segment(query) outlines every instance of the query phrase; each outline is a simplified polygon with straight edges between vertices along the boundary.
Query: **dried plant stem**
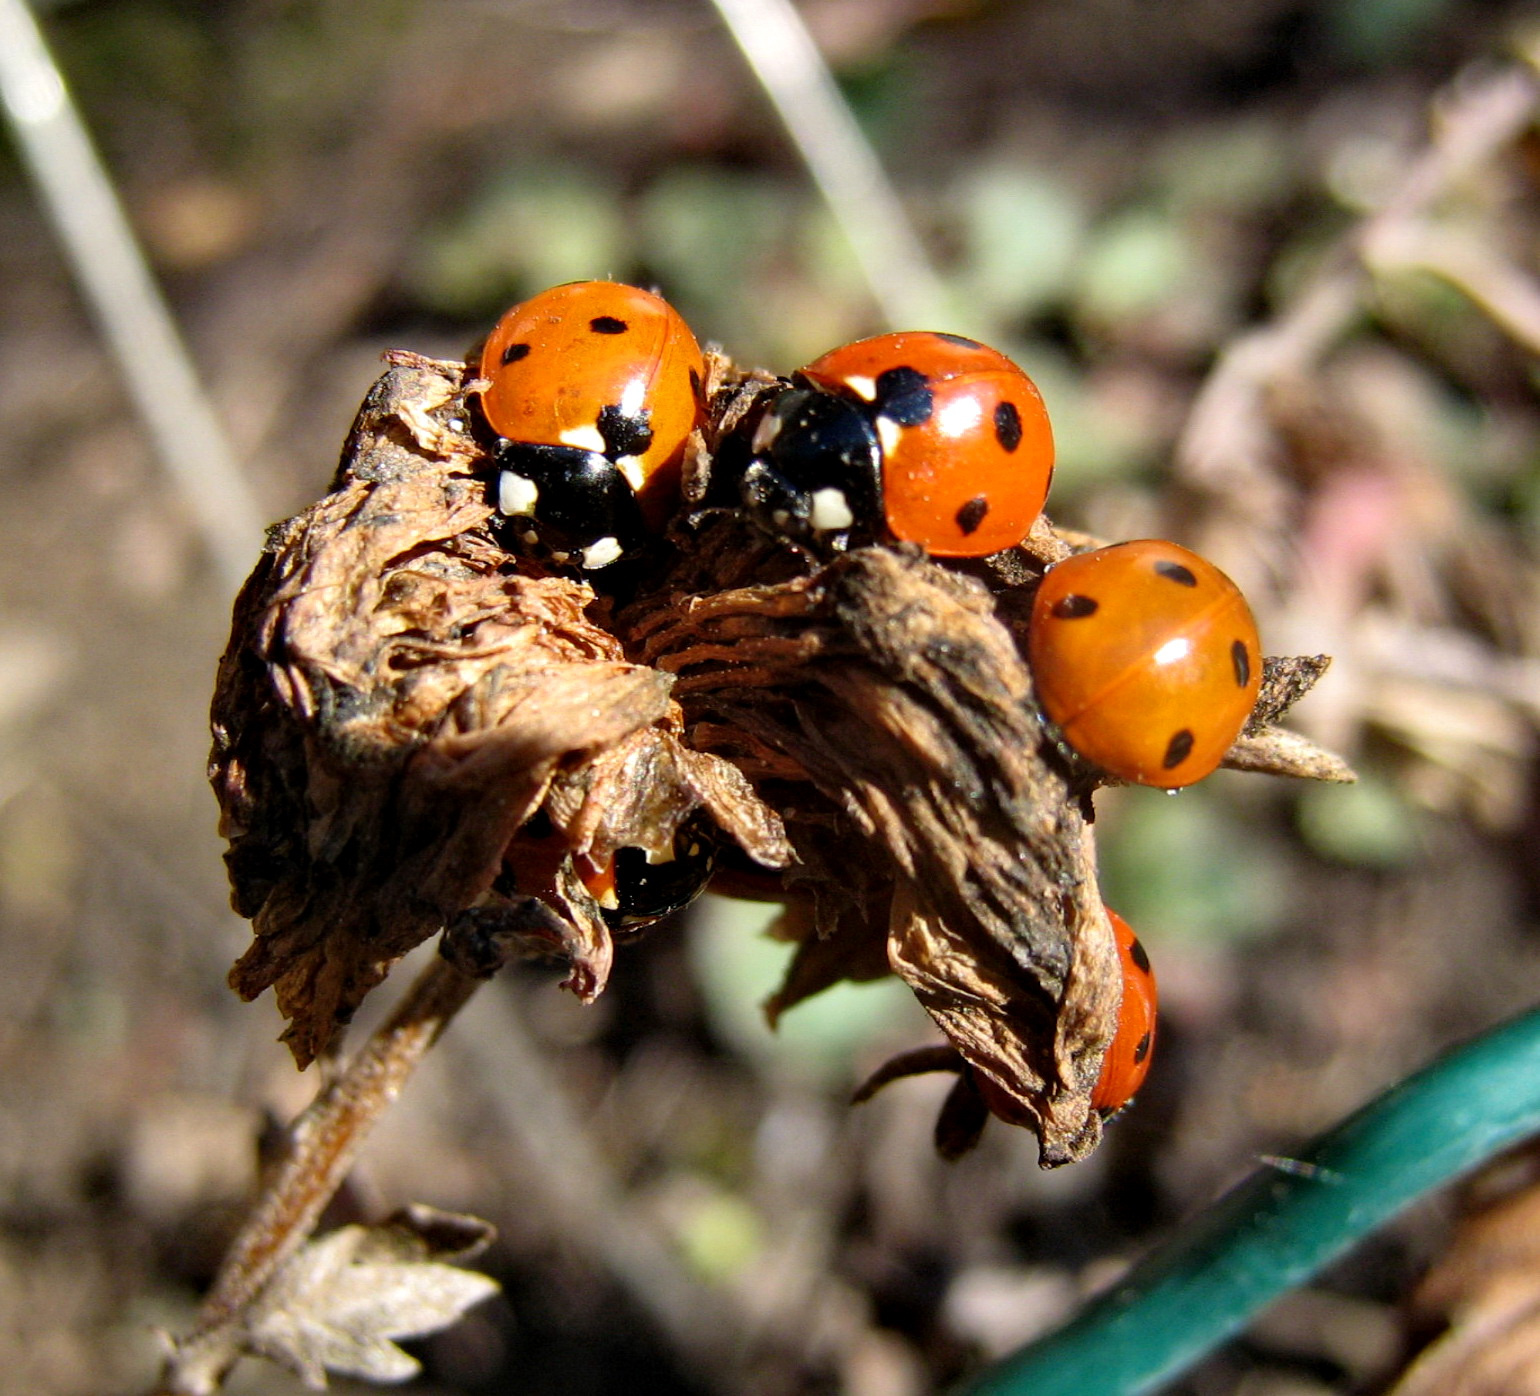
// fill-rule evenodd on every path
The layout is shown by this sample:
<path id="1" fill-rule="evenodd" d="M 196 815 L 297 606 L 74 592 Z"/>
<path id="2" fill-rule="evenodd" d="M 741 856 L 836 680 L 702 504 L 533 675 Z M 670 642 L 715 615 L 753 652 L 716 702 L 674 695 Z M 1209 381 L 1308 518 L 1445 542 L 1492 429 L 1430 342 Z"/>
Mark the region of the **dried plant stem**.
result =
<path id="1" fill-rule="evenodd" d="M 242 1314 L 283 1264 L 308 1239 L 325 1208 L 342 1183 L 370 1129 L 398 1095 L 438 1036 L 481 984 L 436 956 L 420 975 L 386 1023 L 379 1028 L 343 1071 L 296 1121 L 292 1129 L 290 1153 L 273 1170 L 258 1201 L 229 1250 L 202 1308 L 198 1329 L 177 1347 L 167 1362 L 158 1396 L 201 1396 L 216 1389 L 242 1349 Z"/>
<path id="2" fill-rule="evenodd" d="M 891 327 L 944 327 L 950 319 L 945 290 L 887 175 L 795 7 L 787 0 L 715 0 L 717 9 L 791 135 L 811 175 L 853 249 L 873 297 Z"/>
<path id="3" fill-rule="evenodd" d="M 611 1276 L 669 1339 L 670 1347 L 711 1387 L 742 1357 L 748 1324 L 729 1298 L 702 1283 L 684 1266 L 644 1207 L 637 1205 L 508 995 L 492 993 L 479 1002 L 474 1014 L 483 1028 L 459 1034 L 450 1046 L 483 1096 L 499 1130 L 524 1158 L 529 1180 L 520 1186 L 538 1189 L 539 1202 L 553 1229 Z"/>
<path id="4" fill-rule="evenodd" d="M 260 548 L 263 513 L 234 455 L 78 111 L 25 0 L 0 0 L 0 105 L 47 214 L 138 411 L 230 592 L 239 586 Z"/>
<path id="5" fill-rule="evenodd" d="M 1303 291 L 1277 319 L 1235 340 L 1222 355 L 1197 398 L 1177 449 L 1178 467 L 1187 478 L 1207 487 L 1231 492 L 1242 480 L 1250 491 L 1270 495 L 1272 433 L 1267 425 L 1266 394 L 1272 385 L 1308 369 L 1352 324 L 1378 256 L 1400 249 L 1438 199 L 1470 171 L 1488 160 L 1524 130 L 1540 105 L 1540 77 L 1530 65 L 1508 67 L 1484 79 L 1457 85 L 1440 111 L 1436 139 L 1408 166 L 1405 178 L 1380 209 L 1345 235 Z"/>

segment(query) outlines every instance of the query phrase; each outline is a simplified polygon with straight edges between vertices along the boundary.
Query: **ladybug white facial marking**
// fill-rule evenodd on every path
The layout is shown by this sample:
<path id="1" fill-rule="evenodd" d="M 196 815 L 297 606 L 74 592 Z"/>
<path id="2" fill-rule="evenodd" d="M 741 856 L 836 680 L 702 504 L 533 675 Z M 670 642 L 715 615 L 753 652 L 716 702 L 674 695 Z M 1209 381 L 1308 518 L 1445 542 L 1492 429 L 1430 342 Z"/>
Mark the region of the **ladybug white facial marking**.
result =
<path id="1" fill-rule="evenodd" d="M 631 486 L 633 490 L 639 491 L 642 487 L 645 477 L 642 463 L 637 456 L 628 455 L 617 458 L 614 463 L 616 468 Z"/>
<path id="2" fill-rule="evenodd" d="M 868 402 L 875 401 L 877 390 L 875 378 L 870 376 L 853 375 L 843 379 L 845 386 L 859 397 Z"/>
<path id="3" fill-rule="evenodd" d="M 875 423 L 878 439 L 885 456 L 890 456 L 896 451 L 904 429 L 900 423 L 885 415 L 878 415 Z"/>
<path id="4" fill-rule="evenodd" d="M 597 425 L 585 425 L 566 429 L 561 432 L 559 438 L 561 444 L 603 454 L 606 448 L 606 442 Z"/>
<path id="5" fill-rule="evenodd" d="M 757 456 L 767 451 L 779 435 L 782 427 L 782 420 L 779 414 L 768 411 L 761 419 L 755 430 L 751 444 L 751 449 Z"/>
<path id="6" fill-rule="evenodd" d="M 499 474 L 498 507 L 500 512 L 509 517 L 529 516 L 535 513 L 540 491 L 538 485 L 528 478 L 512 471 L 504 470 Z"/>
<path id="7" fill-rule="evenodd" d="M 610 565 L 621 557 L 623 550 L 617 538 L 605 537 L 584 548 L 581 555 L 581 566 L 588 570 L 596 570 Z"/>
<path id="8" fill-rule="evenodd" d="M 812 507 L 809 518 L 810 525 L 817 533 L 851 528 L 855 520 L 845 493 L 837 488 L 829 487 L 814 491 L 811 498 Z"/>

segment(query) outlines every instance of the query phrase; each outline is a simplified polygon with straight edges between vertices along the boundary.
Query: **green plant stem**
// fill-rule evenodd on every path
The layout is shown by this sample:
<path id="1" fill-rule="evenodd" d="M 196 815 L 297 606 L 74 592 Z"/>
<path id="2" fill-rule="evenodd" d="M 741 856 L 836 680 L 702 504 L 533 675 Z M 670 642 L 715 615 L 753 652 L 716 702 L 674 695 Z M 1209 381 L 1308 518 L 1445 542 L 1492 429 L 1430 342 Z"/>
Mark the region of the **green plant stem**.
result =
<path id="1" fill-rule="evenodd" d="M 960 1396 L 1136 1396 L 1174 1378 L 1240 1328 L 1265 1305 L 1310 1276 L 1406 1205 L 1540 1129 L 1540 1012 L 1532 1012 L 1464 1046 L 1393 1088 L 1324 1136 L 1296 1159 L 1274 1161 L 1230 1192 L 1057 1332 L 1003 1360 L 964 1389 Z"/>

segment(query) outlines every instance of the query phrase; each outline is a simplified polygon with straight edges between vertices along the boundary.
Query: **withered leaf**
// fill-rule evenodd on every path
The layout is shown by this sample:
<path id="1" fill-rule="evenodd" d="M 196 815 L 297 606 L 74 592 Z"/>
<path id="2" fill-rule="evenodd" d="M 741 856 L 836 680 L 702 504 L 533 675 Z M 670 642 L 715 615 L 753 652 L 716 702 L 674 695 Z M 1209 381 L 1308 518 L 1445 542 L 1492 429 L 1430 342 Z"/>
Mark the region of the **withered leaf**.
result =
<path id="1" fill-rule="evenodd" d="M 388 1382 L 405 1380 L 418 1372 L 420 1364 L 392 1341 L 428 1335 L 455 1323 L 469 1308 L 499 1291 L 491 1278 L 432 1259 L 424 1238 L 409 1226 L 393 1223 L 378 1227 L 348 1226 L 313 1240 L 288 1261 L 245 1313 L 246 1349 L 294 1371 L 310 1389 L 325 1389 L 328 1372 Z"/>
<path id="2" fill-rule="evenodd" d="M 514 571 L 485 527 L 492 514 L 454 367 L 399 355 L 366 401 L 349 440 L 335 492 L 272 532 L 264 557 L 239 597 L 214 697 L 211 777 L 220 800 L 236 908 L 254 921 L 255 940 L 230 974 L 233 988 L 250 998 L 271 986 L 290 1025 L 285 1036 L 301 1066 L 311 1060 L 397 958 L 487 896 L 512 835 L 538 810 L 557 776 L 594 793 L 593 839 L 651 846 L 696 807 L 703 807 L 755 857 L 774 866 L 791 857 L 778 820 L 727 761 L 685 749 L 670 676 L 627 660 L 617 639 L 590 616 L 595 594 L 584 582 Z M 574 986 L 589 996 L 601 990 L 609 965 L 609 935 L 593 909 L 562 906 L 570 932 L 559 947 L 572 961 Z M 629 793 L 631 776 L 647 781 L 645 796 Z"/>
<path id="3" fill-rule="evenodd" d="M 1525 1160 L 1526 1180 L 1476 1207 L 1463 1218 L 1445 1254 L 1431 1268 L 1415 1294 L 1414 1305 L 1423 1318 L 1446 1321 L 1448 1329 L 1416 1357 L 1393 1390 L 1394 1396 L 1540 1396 L 1540 1183 L 1534 1181 L 1534 1159 Z"/>
<path id="4" fill-rule="evenodd" d="M 1040 1132 L 1045 1162 L 1064 1162 L 1093 1148 L 1101 1125 L 1088 1100 L 1102 1052 L 1112 1033 L 1121 988 L 1112 934 L 1101 909 L 1079 806 L 1062 774 L 1047 760 L 1025 661 L 985 586 L 906 549 L 859 549 L 804 577 L 734 589 L 702 584 L 700 570 L 716 550 L 734 570 L 743 551 L 732 539 L 733 519 L 705 523 L 726 536 L 704 538 L 685 575 L 697 592 L 637 621 L 643 657 L 680 677 L 675 692 L 696 732 L 740 731 L 802 775 L 805 786 L 781 805 L 795 840 L 805 807 L 820 821 L 838 820 L 846 861 L 829 872 L 872 882 L 890 903 L 886 956 L 970 1064 L 990 1078 Z M 808 950 L 773 1005 L 782 1009 L 828 975 L 822 951 Z"/>

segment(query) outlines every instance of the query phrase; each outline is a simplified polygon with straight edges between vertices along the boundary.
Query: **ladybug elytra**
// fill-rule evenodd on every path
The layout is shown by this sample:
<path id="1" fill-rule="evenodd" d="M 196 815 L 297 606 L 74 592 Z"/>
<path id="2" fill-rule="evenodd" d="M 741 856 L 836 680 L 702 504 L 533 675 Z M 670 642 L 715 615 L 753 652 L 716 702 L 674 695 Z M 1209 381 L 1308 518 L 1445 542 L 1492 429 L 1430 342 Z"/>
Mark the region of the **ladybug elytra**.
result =
<path id="1" fill-rule="evenodd" d="M 583 882 L 599 904 L 601 914 L 611 930 L 638 930 L 691 904 L 711 880 L 717 862 L 717 843 L 699 819 L 693 819 L 677 830 L 670 859 L 654 860 L 641 847 L 621 846 L 605 866 L 597 867 L 584 858 L 578 865 Z"/>
<path id="2" fill-rule="evenodd" d="M 1124 919 L 1109 908 L 1105 908 L 1116 935 L 1122 974 L 1122 996 L 1115 1036 L 1104 1057 L 1101 1072 L 1092 1095 L 1092 1106 L 1108 1115 L 1125 1107 L 1141 1087 L 1150 1068 L 1157 1016 L 1157 986 L 1150 962 L 1144 948 Z"/>
<path id="3" fill-rule="evenodd" d="M 1047 571 L 1034 598 L 1027 650 L 1040 705 L 1076 753 L 1123 780 L 1165 788 L 1186 786 L 1214 771 L 1250 716 L 1261 684 L 1261 652 L 1255 623 L 1242 593 L 1224 573 L 1194 553 L 1164 540 L 1139 540 L 1069 557 Z"/>

